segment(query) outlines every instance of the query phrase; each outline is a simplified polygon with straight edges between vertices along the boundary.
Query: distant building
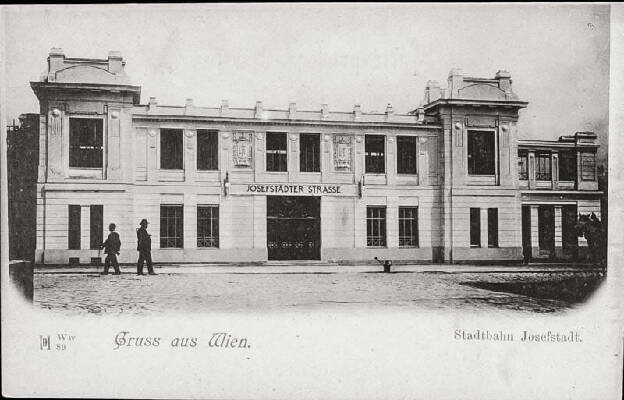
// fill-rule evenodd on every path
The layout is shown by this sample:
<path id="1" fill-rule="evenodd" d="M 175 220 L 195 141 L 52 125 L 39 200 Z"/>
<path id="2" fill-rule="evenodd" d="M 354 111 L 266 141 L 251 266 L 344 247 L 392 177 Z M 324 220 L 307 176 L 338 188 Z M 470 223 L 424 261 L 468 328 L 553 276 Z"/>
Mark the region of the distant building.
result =
<path id="1" fill-rule="evenodd" d="M 96 262 L 107 223 L 116 222 L 122 241 L 122 263 L 136 260 L 136 228 L 143 217 L 149 219 L 154 259 L 159 262 L 230 262 L 311 259 L 329 261 L 360 262 L 378 258 L 419 262 L 522 261 L 524 252 L 528 258 L 577 256 L 586 245 L 583 238 L 572 238 L 571 222 L 578 212 L 600 212 L 600 193 L 597 189 L 595 158 L 595 135 L 582 133 L 550 142 L 518 140 L 518 111 L 528 105 L 514 94 L 510 74 L 501 70 L 491 79 L 465 77 L 459 70 L 451 70 L 446 88 L 431 80 L 426 86 L 424 106 L 400 115 L 389 104 L 384 113 L 366 113 L 357 105 L 350 112 L 334 112 L 324 103 L 319 110 L 299 110 L 293 102 L 284 110 L 266 109 L 260 101 L 250 109 L 230 107 L 226 100 L 216 108 L 197 107 L 189 98 L 184 106 L 160 106 L 154 97 L 146 104 L 140 104 L 141 87 L 130 84 L 120 53 L 111 52 L 106 60 L 67 58 L 59 48 L 49 54 L 47 74 L 31 85 L 41 104 L 39 175 L 37 190 L 37 263 Z"/>
<path id="2" fill-rule="evenodd" d="M 39 114 L 22 114 L 19 118 L 19 125 L 14 120 L 12 125 L 7 126 L 7 156 L 8 200 L 9 259 L 33 260 L 35 255 L 37 218 L 36 217 L 37 185 L 37 161 L 39 154 Z"/>

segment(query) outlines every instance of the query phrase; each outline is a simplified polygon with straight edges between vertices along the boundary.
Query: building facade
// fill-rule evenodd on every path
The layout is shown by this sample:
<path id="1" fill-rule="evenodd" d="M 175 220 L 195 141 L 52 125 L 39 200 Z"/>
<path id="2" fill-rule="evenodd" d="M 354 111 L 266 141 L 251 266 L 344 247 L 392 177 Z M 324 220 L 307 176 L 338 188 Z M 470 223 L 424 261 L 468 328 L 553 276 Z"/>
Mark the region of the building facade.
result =
<path id="1" fill-rule="evenodd" d="M 334 112 L 324 103 L 319 110 L 298 110 L 294 102 L 285 110 L 265 109 L 260 101 L 250 109 L 230 107 L 226 100 L 216 108 L 196 107 L 189 98 L 184 106 L 162 106 L 153 98 L 141 105 L 140 87 L 132 84 L 125 72 L 125 63 L 116 51 L 103 60 L 65 57 L 61 49 L 50 51 L 47 73 L 31 85 L 40 102 L 40 148 L 37 193 L 37 263 L 55 264 L 99 262 L 99 248 L 110 222 L 115 222 L 122 241 L 121 262 L 136 261 L 136 229 L 140 220 L 146 217 L 152 237 L 152 252 L 155 262 L 258 262 L 276 260 L 318 260 L 334 262 L 367 262 L 376 257 L 407 262 L 434 262 L 521 261 L 526 257 L 576 257 L 587 243 L 570 235 L 568 218 L 581 212 L 600 212 L 600 193 L 596 188 L 595 135 L 581 133 L 552 142 L 518 141 L 518 112 L 528 105 L 514 94 L 510 74 L 500 70 L 493 79 L 465 77 L 459 70 L 451 70 L 446 89 L 433 80 L 426 85 L 424 105 L 406 114 L 395 113 L 390 104 L 383 113 L 366 113 L 357 105 L 349 112 Z M 545 240 L 540 234 L 544 229 L 553 231 Z M 549 162 L 550 176 L 542 171 Z"/>

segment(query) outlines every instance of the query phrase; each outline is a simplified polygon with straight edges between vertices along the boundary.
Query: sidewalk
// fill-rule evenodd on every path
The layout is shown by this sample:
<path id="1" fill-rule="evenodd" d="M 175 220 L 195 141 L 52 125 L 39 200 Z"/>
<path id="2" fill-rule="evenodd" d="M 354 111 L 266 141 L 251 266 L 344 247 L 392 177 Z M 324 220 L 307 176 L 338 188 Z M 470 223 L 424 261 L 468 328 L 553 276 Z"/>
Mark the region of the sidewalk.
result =
<path id="1" fill-rule="evenodd" d="M 280 274 L 326 274 L 349 273 L 378 273 L 383 272 L 383 265 L 341 265 L 329 263 L 311 263 L 295 264 L 273 263 L 258 265 L 210 264 L 166 264 L 154 265 L 155 271 L 160 274 Z M 604 268 L 589 264 L 540 264 L 518 265 L 479 265 L 457 264 L 425 264 L 411 265 L 396 265 L 392 267 L 392 273 L 445 273 L 450 274 L 473 273 L 514 273 L 557 272 L 603 271 Z M 88 266 L 84 265 L 70 266 L 51 266 L 39 265 L 34 267 L 34 273 L 55 274 L 98 274 L 103 270 L 103 266 Z M 121 274 L 135 274 L 137 268 L 133 265 L 121 265 Z M 112 267 L 108 273 L 113 272 Z M 146 267 L 143 272 L 147 272 Z"/>

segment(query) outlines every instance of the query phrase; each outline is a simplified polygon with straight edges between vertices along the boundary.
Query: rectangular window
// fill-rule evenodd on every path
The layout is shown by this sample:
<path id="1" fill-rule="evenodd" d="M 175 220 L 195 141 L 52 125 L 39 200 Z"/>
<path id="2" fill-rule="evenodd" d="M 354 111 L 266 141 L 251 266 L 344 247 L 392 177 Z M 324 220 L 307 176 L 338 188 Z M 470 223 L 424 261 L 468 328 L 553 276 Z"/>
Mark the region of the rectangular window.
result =
<path id="1" fill-rule="evenodd" d="M 417 174 L 417 148 L 416 150 L 417 137 L 413 136 L 397 136 L 397 173 L 402 174 Z"/>
<path id="2" fill-rule="evenodd" d="M 69 205 L 68 210 L 68 249 L 77 250 L 81 248 L 81 205 Z"/>
<path id="3" fill-rule="evenodd" d="M 183 133 L 181 129 L 160 129 L 160 169 L 180 170 L 183 169 Z"/>
<path id="4" fill-rule="evenodd" d="M 596 179 L 595 158 L 595 154 L 589 153 L 585 153 L 581 155 L 581 176 L 583 181 L 595 181 Z"/>
<path id="5" fill-rule="evenodd" d="M 197 169 L 201 171 L 206 170 L 218 170 L 218 131 L 214 130 L 197 130 Z"/>
<path id="6" fill-rule="evenodd" d="M 372 247 L 386 247 L 386 207 L 371 206 L 367 208 L 367 246 Z"/>
<path id="7" fill-rule="evenodd" d="M 551 154 L 548 152 L 538 152 L 535 156 L 535 170 L 537 180 L 550 181 L 551 179 L 551 165 L 552 167 L 551 158 Z"/>
<path id="8" fill-rule="evenodd" d="M 103 120 L 94 118 L 69 118 L 69 168 L 103 168 Z"/>
<path id="9" fill-rule="evenodd" d="M 554 250 L 555 242 L 555 231 L 554 206 L 539 206 L 538 211 L 538 242 L 540 250 Z"/>
<path id="10" fill-rule="evenodd" d="M 495 133 L 492 131 L 474 131 L 470 130 L 468 133 L 468 171 L 469 175 L 495 175 L 496 152 L 495 147 Z"/>
<path id="11" fill-rule="evenodd" d="M 300 134 L 300 172 L 320 172 L 320 134 Z"/>
<path id="12" fill-rule="evenodd" d="M 266 133 L 266 171 L 275 172 L 287 172 L 287 133 Z"/>
<path id="13" fill-rule="evenodd" d="M 219 248 L 219 208 L 215 205 L 197 205 L 197 247 L 212 247 Z"/>
<path id="14" fill-rule="evenodd" d="M 576 181 L 577 173 L 577 160 L 575 151 L 560 151 L 559 154 L 559 181 Z"/>
<path id="15" fill-rule="evenodd" d="M 365 173 L 385 173 L 385 135 L 365 135 Z"/>
<path id="16" fill-rule="evenodd" d="M 90 205 L 90 249 L 99 249 L 103 241 L 103 205 Z"/>
<path id="17" fill-rule="evenodd" d="M 160 210 L 160 248 L 183 248 L 183 205 L 161 205 Z"/>
<path id="18" fill-rule="evenodd" d="M 418 247 L 418 207 L 399 207 L 399 247 Z"/>
<path id="19" fill-rule="evenodd" d="M 528 152 L 524 151 L 519 151 L 518 154 L 518 165 L 519 179 L 522 180 L 528 180 Z"/>
<path id="20" fill-rule="evenodd" d="M 488 208 L 488 247 L 498 247 L 498 208 Z"/>
<path id="21" fill-rule="evenodd" d="M 480 208 L 470 208 L 470 247 L 481 247 L 481 225 L 480 212 Z"/>

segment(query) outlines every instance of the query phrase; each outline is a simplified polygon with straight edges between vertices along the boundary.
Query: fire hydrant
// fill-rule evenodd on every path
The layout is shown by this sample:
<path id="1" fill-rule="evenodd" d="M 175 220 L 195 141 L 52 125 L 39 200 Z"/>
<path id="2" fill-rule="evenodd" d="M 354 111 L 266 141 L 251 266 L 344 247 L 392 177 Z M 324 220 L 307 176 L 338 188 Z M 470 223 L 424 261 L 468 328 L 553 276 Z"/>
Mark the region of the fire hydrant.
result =
<path id="1" fill-rule="evenodd" d="M 384 273 L 390 273 L 391 271 L 392 261 L 390 260 L 386 260 L 384 261 L 380 260 L 376 257 L 373 258 L 380 263 L 384 268 Z"/>

